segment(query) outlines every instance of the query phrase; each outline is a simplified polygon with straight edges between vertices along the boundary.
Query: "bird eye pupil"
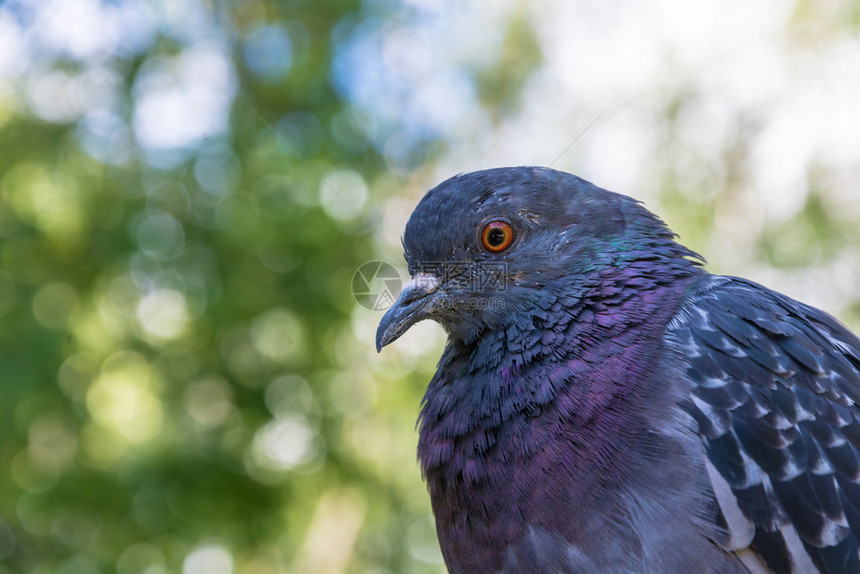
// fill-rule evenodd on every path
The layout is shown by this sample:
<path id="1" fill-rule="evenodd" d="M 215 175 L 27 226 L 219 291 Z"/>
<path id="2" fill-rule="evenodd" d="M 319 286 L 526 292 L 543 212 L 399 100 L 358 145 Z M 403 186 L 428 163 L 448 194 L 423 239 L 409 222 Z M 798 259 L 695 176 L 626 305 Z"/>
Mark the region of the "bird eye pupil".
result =
<path id="1" fill-rule="evenodd" d="M 497 247 L 503 243 L 506 238 L 506 234 L 504 230 L 499 228 L 495 228 L 490 230 L 488 234 L 487 241 L 491 246 Z"/>

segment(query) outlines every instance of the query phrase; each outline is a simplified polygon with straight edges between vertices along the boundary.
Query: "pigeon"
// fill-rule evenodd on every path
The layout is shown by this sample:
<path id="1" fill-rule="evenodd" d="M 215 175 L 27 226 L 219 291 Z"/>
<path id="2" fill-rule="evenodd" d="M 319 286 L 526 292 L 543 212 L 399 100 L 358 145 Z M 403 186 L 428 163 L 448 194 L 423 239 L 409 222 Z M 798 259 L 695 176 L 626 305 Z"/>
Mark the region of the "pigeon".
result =
<path id="1" fill-rule="evenodd" d="M 860 573 L 860 340 L 832 316 L 746 279 L 709 274 L 700 255 L 681 245 L 663 222 L 634 199 L 598 187 L 574 175 L 539 167 L 507 167 L 456 175 L 426 193 L 404 228 L 403 245 L 411 278 L 381 320 L 376 337 L 377 350 L 394 341 L 419 320 L 433 319 L 447 331 L 447 344 L 423 399 L 418 422 L 418 460 L 429 491 L 442 556 L 451 574 L 468 573 Z"/>

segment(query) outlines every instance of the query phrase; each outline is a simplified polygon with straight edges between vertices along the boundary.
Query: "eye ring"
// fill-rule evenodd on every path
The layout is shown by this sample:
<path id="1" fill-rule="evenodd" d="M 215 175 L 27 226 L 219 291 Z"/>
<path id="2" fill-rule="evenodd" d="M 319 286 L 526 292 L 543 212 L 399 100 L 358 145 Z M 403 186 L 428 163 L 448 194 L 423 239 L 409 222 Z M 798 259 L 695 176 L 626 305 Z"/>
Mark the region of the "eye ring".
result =
<path id="1" fill-rule="evenodd" d="M 507 222 L 499 220 L 489 222 L 485 225 L 481 233 L 481 241 L 484 248 L 491 253 L 498 253 L 508 248 L 512 243 L 514 239 L 514 233 L 512 227 Z"/>

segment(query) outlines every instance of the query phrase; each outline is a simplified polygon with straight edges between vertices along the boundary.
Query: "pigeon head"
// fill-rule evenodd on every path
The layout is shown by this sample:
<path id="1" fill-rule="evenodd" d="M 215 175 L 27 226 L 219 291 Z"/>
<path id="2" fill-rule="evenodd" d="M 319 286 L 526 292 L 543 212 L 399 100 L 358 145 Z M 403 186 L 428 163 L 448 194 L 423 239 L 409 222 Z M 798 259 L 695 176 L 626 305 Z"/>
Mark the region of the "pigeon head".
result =
<path id="1" fill-rule="evenodd" d="M 622 268 L 637 258 L 654 259 L 659 256 L 696 265 L 684 258 L 696 255 L 674 242 L 674 236 L 661 221 L 631 198 L 602 189 L 574 175 L 540 167 L 515 167 L 493 169 L 454 176 L 427 193 L 412 213 L 405 230 L 403 242 L 411 279 L 380 323 L 377 334 L 377 350 L 392 342 L 418 321 L 431 318 L 443 326 L 451 338 L 469 344 L 486 331 L 504 329 L 512 323 L 528 321 L 561 297 L 570 302 L 584 295 L 604 268 Z"/>

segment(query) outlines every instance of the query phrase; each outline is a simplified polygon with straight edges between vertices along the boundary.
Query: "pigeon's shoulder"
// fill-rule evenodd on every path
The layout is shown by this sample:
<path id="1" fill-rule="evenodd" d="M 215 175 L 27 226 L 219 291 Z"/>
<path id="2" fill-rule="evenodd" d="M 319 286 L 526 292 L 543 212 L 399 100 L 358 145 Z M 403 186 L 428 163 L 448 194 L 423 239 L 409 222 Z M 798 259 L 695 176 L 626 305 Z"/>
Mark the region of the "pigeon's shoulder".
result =
<path id="1" fill-rule="evenodd" d="M 667 346 L 681 366 L 689 392 L 681 406 L 692 416 L 706 451 L 713 487 L 732 537 L 729 550 L 751 549 L 775 572 L 860 572 L 858 545 L 860 528 L 860 340 L 831 316 L 752 282 L 738 278 L 710 276 L 691 292 L 666 331 Z"/>

